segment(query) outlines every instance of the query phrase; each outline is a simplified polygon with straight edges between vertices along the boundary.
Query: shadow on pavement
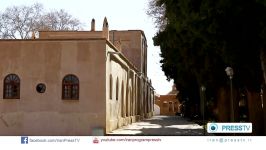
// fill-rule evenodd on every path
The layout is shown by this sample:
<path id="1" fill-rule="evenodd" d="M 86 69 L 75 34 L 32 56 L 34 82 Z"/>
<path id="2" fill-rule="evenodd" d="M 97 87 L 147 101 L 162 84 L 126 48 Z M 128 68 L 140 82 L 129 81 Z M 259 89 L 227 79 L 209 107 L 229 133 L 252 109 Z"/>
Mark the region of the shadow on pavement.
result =
<path id="1" fill-rule="evenodd" d="M 193 122 L 188 121 L 185 119 L 179 116 L 153 116 L 152 118 L 146 119 L 140 122 L 133 123 L 129 125 L 113 131 L 106 135 L 146 135 L 155 136 L 157 135 L 162 136 L 166 135 L 167 136 L 202 136 L 203 134 L 203 127 Z"/>

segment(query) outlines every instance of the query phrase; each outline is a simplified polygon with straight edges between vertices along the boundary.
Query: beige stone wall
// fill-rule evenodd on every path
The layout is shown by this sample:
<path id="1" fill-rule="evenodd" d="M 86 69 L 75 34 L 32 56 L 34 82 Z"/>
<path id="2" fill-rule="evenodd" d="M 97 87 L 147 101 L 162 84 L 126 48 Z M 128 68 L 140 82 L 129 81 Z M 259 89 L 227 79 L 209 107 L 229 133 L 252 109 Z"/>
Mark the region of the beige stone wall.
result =
<path id="1" fill-rule="evenodd" d="M 120 50 L 123 54 L 138 70 L 138 71 L 143 73 L 146 78 L 147 76 L 147 43 L 145 35 L 143 31 L 139 30 L 115 30 L 109 31 L 108 28 L 103 28 L 103 31 L 49 31 L 40 31 L 39 34 L 39 38 L 42 39 L 67 39 L 71 38 L 72 39 L 105 38 L 108 40 Z M 105 36 L 108 36 L 109 34 L 109 39 Z M 119 46 L 116 44 L 119 43 Z"/>
<path id="2" fill-rule="evenodd" d="M 106 83 L 106 95 L 107 93 L 106 106 L 107 110 L 106 110 L 107 132 L 112 131 L 112 130 L 122 126 L 128 124 L 127 120 L 126 120 L 130 115 L 130 107 L 133 95 L 132 94 L 132 84 L 133 80 L 132 79 L 132 75 L 130 72 L 131 67 L 127 64 L 125 60 L 124 61 L 120 55 L 121 54 L 117 54 L 109 53 L 110 52 L 115 52 L 112 47 L 107 47 L 108 52 L 107 53 L 107 65 L 106 63 L 107 69 L 106 78 L 108 79 Z M 112 87 L 110 81 L 110 77 L 112 77 Z M 112 92 L 112 97 L 110 97 L 110 92 Z M 109 89 L 112 88 L 112 90 Z"/>
<path id="3" fill-rule="evenodd" d="M 111 30 L 109 33 L 109 40 L 114 44 L 117 42 L 115 41 L 120 41 L 121 43 L 121 50 L 122 52 L 129 61 L 133 63 L 140 72 L 144 73 L 145 76 L 147 76 L 147 42 L 144 34 L 143 31 L 139 30 L 127 30 L 123 31 Z"/>
<path id="4" fill-rule="evenodd" d="M 151 117 L 153 113 L 154 97 L 154 92 L 150 81 L 147 77 L 147 48 L 146 39 L 143 31 L 138 30 L 130 31 L 119 31 L 120 36 L 117 36 L 120 41 L 113 45 L 114 37 L 109 39 L 104 36 L 108 30 L 105 29 L 105 34 L 101 31 L 43 31 L 39 33 L 39 39 L 33 40 L 0 40 L 0 64 L 0 84 L 2 84 L 5 76 L 10 73 L 16 74 L 21 78 L 20 99 L 14 100 L 0 99 L 0 135 L 91 135 L 93 128 L 102 128 L 106 133 L 123 126 L 147 117 Z M 68 74 L 74 74 L 79 78 L 80 84 L 79 100 L 66 101 L 61 99 L 62 93 L 62 78 Z M 45 83 L 47 87 L 47 91 L 42 94 L 38 93 L 35 89 L 38 83 Z M 122 48 L 122 54 L 117 54 L 119 48 Z M 110 89 L 110 77 L 112 77 L 112 86 Z M 3 86 L 0 85 L 0 91 L 3 91 Z M 109 37 L 113 36 L 111 30 Z M 4 94 L 0 92 L 1 99 Z M 113 94 L 110 99 L 110 92 Z"/>
<path id="5" fill-rule="evenodd" d="M 114 47 L 107 47 L 107 51 L 106 56 L 107 54 L 106 69 L 106 93 L 107 97 L 106 102 L 106 132 L 109 132 L 122 126 L 130 124 L 130 123 L 138 121 L 144 117 L 151 117 L 153 109 L 152 108 L 153 104 L 152 100 L 153 96 L 150 96 L 152 89 L 151 85 L 148 85 L 136 68 L 129 63 L 125 58 L 123 54 L 118 54 Z M 112 92 L 112 97 L 110 97 L 110 92 Z M 111 84 L 110 77 L 112 77 L 112 82 Z M 109 89 L 112 88 L 112 90 Z"/>
<path id="6" fill-rule="evenodd" d="M 103 37 L 103 32 L 101 31 L 77 31 L 79 32 L 75 31 L 39 31 L 39 38 L 42 39 L 78 39 L 99 38 L 103 38 L 104 36 Z"/>
<path id="7" fill-rule="evenodd" d="M 19 40 L 1 40 L 0 43 L 0 129 L 0 135 L 91 135 L 93 127 L 105 127 L 106 120 L 105 101 L 106 96 L 105 91 L 105 69 L 106 61 L 105 48 L 106 42 L 103 38 L 98 40 Z M 79 100 L 62 100 L 62 78 L 68 74 L 75 74 L 79 79 L 80 85 Z M 17 74 L 20 78 L 20 99 L 3 99 L 3 81 L 5 76 L 10 73 Z M 35 88 L 38 83 L 44 83 L 46 86 L 46 92 L 41 94 L 37 92 Z"/>

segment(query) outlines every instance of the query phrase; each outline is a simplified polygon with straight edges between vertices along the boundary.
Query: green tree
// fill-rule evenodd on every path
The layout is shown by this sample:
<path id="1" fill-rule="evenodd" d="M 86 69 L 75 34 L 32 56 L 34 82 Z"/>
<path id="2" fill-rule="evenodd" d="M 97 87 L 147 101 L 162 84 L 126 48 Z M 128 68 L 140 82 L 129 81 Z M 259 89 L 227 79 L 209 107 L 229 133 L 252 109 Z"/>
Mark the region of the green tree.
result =
<path id="1" fill-rule="evenodd" d="M 266 0 L 219 0 L 215 1 L 209 0 L 152 0 L 157 9 L 164 9 L 164 11 L 148 11 L 156 13 L 150 16 L 162 16 L 165 22 L 163 28 L 159 28 L 159 30 L 154 38 L 154 44 L 160 46 L 161 50 L 162 64 L 162 68 L 168 78 L 174 80 L 180 90 L 186 97 L 190 97 L 194 103 L 198 103 L 199 95 L 199 88 L 202 84 L 207 87 L 207 97 L 212 97 L 216 95 L 221 87 L 228 87 L 228 78 L 223 70 L 230 65 L 234 70 L 234 88 L 244 88 L 248 91 L 258 93 L 263 82 L 263 73 L 265 76 L 263 65 L 265 62 L 264 55 L 266 40 L 265 36 L 266 18 Z M 252 104 L 257 100 L 251 100 Z M 154 9 L 154 6 L 149 8 Z M 156 18 L 158 23 L 158 17 Z"/>
<path id="2" fill-rule="evenodd" d="M 159 45 L 161 49 L 162 62 L 162 68 L 168 78 L 173 79 L 185 97 L 188 97 L 197 104 L 199 101 L 199 86 L 203 85 L 211 87 L 216 87 L 213 85 L 218 85 L 222 84 L 224 80 L 215 80 L 220 76 L 224 77 L 224 64 L 220 55 L 219 56 L 220 51 L 219 46 L 223 42 L 217 41 L 209 41 L 208 39 L 214 37 L 215 28 L 213 24 L 208 24 L 210 17 L 208 14 L 210 10 L 207 10 L 208 6 L 201 5 L 200 1 L 193 1 L 181 0 L 177 1 L 171 0 L 165 1 L 157 1 L 158 7 L 165 7 L 165 16 L 167 23 L 164 30 L 160 30 L 154 38 L 155 45 Z M 220 79 L 226 79 L 225 77 Z"/>

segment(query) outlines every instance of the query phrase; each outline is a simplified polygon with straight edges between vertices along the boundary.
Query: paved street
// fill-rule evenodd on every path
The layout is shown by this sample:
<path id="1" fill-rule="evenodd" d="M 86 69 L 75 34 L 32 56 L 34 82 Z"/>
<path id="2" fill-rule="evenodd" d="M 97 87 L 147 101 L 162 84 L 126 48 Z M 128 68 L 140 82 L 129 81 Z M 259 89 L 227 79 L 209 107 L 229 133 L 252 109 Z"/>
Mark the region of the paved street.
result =
<path id="1" fill-rule="evenodd" d="M 113 131 L 107 135 L 162 135 L 192 135 L 194 136 L 203 135 L 203 127 L 193 122 L 190 122 L 183 118 L 179 116 L 153 116 L 152 118 L 146 119 L 140 122 L 137 122 L 121 128 Z"/>

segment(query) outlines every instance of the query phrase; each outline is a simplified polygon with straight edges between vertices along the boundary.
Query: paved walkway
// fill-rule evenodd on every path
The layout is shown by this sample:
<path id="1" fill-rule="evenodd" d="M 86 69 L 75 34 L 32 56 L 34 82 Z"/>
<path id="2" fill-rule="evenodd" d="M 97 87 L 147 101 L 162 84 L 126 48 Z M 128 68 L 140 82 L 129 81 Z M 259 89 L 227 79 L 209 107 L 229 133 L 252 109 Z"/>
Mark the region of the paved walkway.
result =
<path id="1" fill-rule="evenodd" d="M 203 135 L 203 127 L 193 122 L 187 121 L 186 119 L 179 116 L 154 116 L 151 118 L 143 120 L 140 122 L 133 123 L 129 125 L 113 131 L 108 134 L 109 135 L 162 135 L 189 135 L 198 136 Z"/>

